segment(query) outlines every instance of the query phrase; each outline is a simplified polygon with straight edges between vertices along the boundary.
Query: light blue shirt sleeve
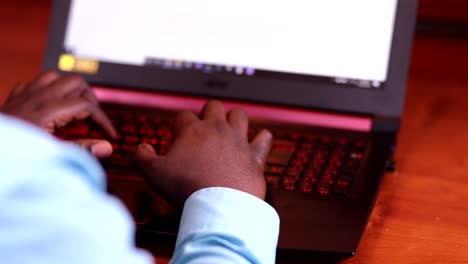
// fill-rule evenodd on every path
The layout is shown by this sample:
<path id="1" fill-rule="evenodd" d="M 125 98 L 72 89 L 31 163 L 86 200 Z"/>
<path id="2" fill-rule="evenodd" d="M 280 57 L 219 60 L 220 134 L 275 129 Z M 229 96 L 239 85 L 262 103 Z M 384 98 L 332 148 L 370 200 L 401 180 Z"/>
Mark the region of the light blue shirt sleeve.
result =
<path id="1" fill-rule="evenodd" d="M 130 216 L 119 200 L 105 193 L 105 179 L 103 171 L 95 159 L 85 151 L 69 144 L 59 143 L 56 139 L 29 125 L 0 115 L 0 255 L 1 263 L 21 264 L 88 263 L 111 263 L 142 264 L 153 263 L 153 257 L 145 251 L 136 248 L 134 242 L 135 228 Z M 225 188 L 208 188 L 194 193 L 187 201 L 185 205 L 173 263 L 274 263 L 279 229 L 279 219 L 274 209 L 264 202 L 248 194 Z"/>
<path id="2" fill-rule="evenodd" d="M 175 253 L 172 260 L 172 264 L 187 263 L 201 263 L 205 264 L 216 263 L 275 263 L 276 248 L 279 234 L 279 217 L 275 210 L 262 200 L 244 192 L 226 188 L 207 188 L 192 194 L 185 204 L 178 236 Z"/>

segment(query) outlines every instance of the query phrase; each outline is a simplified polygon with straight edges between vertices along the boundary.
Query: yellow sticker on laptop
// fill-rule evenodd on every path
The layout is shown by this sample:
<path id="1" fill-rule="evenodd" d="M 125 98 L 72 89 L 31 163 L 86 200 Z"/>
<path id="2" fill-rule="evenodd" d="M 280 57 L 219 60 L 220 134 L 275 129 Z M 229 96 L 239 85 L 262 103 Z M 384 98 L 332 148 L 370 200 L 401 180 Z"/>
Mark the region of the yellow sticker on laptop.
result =
<path id="1" fill-rule="evenodd" d="M 99 69 L 99 61 L 94 59 L 76 57 L 70 54 L 64 54 L 60 56 L 58 64 L 58 68 L 62 71 L 71 72 L 83 73 L 88 74 L 94 74 L 98 73 Z"/>

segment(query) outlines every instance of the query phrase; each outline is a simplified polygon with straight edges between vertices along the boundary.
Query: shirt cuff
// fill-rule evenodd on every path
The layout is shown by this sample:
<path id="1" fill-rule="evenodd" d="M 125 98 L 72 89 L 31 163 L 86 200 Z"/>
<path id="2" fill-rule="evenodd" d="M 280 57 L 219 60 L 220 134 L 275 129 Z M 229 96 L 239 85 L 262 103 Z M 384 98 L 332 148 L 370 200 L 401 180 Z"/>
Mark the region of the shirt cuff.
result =
<path id="1" fill-rule="evenodd" d="M 236 237 L 255 255 L 266 263 L 274 263 L 277 243 L 279 234 L 279 217 L 275 209 L 264 201 L 254 196 L 244 192 L 228 188 L 216 187 L 199 190 L 192 194 L 188 199 L 185 204 L 177 240 L 177 246 L 188 237 L 192 235 L 204 233 L 211 233 Z"/>

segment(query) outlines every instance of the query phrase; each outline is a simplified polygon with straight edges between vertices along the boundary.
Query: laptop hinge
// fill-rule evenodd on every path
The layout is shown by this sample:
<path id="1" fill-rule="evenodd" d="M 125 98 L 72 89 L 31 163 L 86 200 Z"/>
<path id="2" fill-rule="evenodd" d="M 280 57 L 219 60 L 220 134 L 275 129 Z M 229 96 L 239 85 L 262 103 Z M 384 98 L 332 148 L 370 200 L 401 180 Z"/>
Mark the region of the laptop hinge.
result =
<path id="1" fill-rule="evenodd" d="M 389 133 L 395 133 L 399 130 L 400 124 L 400 118 L 390 117 L 376 117 L 373 119 L 372 126 L 372 132 Z"/>

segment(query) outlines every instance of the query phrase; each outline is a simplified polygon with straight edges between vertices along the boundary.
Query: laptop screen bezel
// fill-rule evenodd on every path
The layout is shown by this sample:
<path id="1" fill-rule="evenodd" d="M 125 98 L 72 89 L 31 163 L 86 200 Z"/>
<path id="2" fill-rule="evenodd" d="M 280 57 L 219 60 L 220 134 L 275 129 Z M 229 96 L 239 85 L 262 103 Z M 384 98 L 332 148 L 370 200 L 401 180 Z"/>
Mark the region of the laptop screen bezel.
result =
<path id="1" fill-rule="evenodd" d="M 359 88 L 351 85 L 336 84 L 329 82 L 300 81 L 276 78 L 253 78 L 249 76 L 238 76 L 227 74 L 209 74 L 192 71 L 178 71 L 161 69 L 154 67 L 143 67 L 117 64 L 101 63 L 98 74 L 92 75 L 83 74 L 84 78 L 94 85 L 157 91 L 179 94 L 184 94 L 245 101 L 328 111 L 394 118 L 399 118 L 402 112 L 417 9 L 417 0 L 399 0 L 397 9 L 389 63 L 388 77 L 384 88 L 378 89 Z M 44 63 L 44 69 L 58 69 L 59 56 L 65 53 L 64 42 L 66 32 L 71 0 L 54 0 L 47 47 Z"/>

